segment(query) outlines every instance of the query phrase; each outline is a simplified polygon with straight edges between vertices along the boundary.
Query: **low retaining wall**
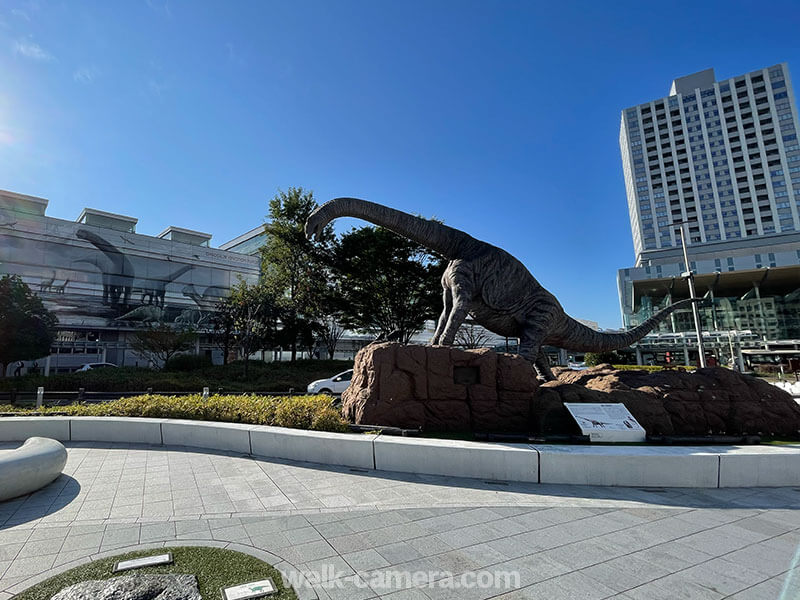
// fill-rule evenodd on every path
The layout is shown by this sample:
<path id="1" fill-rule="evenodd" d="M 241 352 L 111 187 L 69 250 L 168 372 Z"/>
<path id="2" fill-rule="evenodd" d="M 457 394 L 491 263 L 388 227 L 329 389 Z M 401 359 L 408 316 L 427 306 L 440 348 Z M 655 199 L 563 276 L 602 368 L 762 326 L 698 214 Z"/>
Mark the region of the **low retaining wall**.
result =
<path id="1" fill-rule="evenodd" d="M 682 447 L 628 446 L 572 446 L 484 443 L 448 440 L 383 436 L 376 434 L 340 434 L 254 425 L 183 420 L 111 417 L 0 417 L 0 442 L 23 441 L 30 437 L 41 436 L 66 441 L 124 442 L 191 447 L 235 452 L 254 457 L 276 458 L 372 470 L 534 483 L 648 487 L 705 487 L 800 486 L 800 445 L 776 446 Z"/>

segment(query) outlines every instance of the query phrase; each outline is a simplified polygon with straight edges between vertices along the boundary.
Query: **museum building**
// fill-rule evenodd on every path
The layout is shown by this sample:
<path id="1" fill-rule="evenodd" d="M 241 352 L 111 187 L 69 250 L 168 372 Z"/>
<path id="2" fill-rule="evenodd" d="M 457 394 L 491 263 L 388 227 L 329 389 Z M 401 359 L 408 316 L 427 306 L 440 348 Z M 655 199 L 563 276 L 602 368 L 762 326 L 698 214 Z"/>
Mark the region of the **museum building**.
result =
<path id="1" fill-rule="evenodd" d="M 167 227 L 157 237 L 136 233 L 137 218 L 85 208 L 74 222 L 46 216 L 47 199 L 0 190 L 0 275 L 17 274 L 58 318 L 57 337 L 50 356 L 36 362 L 45 373 L 70 372 L 88 362 L 110 362 L 120 366 L 148 366 L 147 361 L 129 349 L 129 337 L 148 324 L 163 322 L 191 327 L 201 333 L 196 343 L 195 353 L 207 355 L 216 363 L 222 363 L 222 350 L 211 342 L 210 317 L 216 305 L 240 279 L 250 282 L 258 281 L 260 271 L 259 257 L 209 247 L 212 235 L 175 226 Z"/>
<path id="2" fill-rule="evenodd" d="M 735 354 L 799 354 L 800 346 L 800 147 L 797 135 L 798 111 L 786 62 L 717 82 L 712 68 L 674 80 L 668 96 L 622 110 L 620 144 L 636 261 L 633 267 L 618 270 L 618 290 L 624 328 L 633 328 L 672 302 L 688 297 L 687 268 L 694 272 L 697 295 L 707 298 L 700 310 L 706 344 L 720 360 Z M 696 341 L 691 310 L 677 311 L 636 346 L 639 360 L 662 358 L 670 349 L 691 364 L 696 361 Z M 681 244 L 681 226 L 684 230 L 690 264 L 685 266 Z"/>

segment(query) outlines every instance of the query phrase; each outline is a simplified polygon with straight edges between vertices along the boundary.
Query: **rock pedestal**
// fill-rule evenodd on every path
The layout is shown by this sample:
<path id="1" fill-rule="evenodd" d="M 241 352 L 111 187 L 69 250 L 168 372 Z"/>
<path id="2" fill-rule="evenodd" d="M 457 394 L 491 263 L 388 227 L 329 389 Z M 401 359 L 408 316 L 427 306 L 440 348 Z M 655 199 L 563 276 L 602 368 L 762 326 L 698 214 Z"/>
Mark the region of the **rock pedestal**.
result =
<path id="1" fill-rule="evenodd" d="M 368 346 L 356 355 L 352 382 L 342 396 L 344 417 L 357 424 L 390 426 L 440 431 L 488 431 L 523 432 L 529 430 L 532 400 L 538 385 L 531 364 L 518 356 L 498 353 L 488 349 L 463 350 L 440 346 L 403 345 L 395 343 L 381 343 Z"/>
<path id="2" fill-rule="evenodd" d="M 693 373 L 668 370 L 649 372 L 641 370 L 618 370 L 607 364 L 582 371 L 553 369 L 559 380 L 543 384 L 539 389 L 533 407 L 534 434 L 568 433 L 577 432 L 577 427 L 563 406 L 563 402 L 623 403 L 650 435 L 702 436 L 711 434 L 736 435 L 757 434 L 793 437 L 800 431 L 800 407 L 791 395 L 761 379 L 719 367 L 700 369 Z"/>
<path id="3" fill-rule="evenodd" d="M 564 407 L 565 402 L 623 403 L 649 435 L 686 436 L 759 434 L 793 437 L 800 431 L 800 407 L 788 393 L 762 380 L 719 367 L 702 369 L 696 372 L 619 370 L 605 364 L 582 372 L 554 368 L 558 380 L 539 385 L 531 365 L 519 356 L 496 353 L 488 349 L 462 350 L 447 347 L 405 346 L 393 342 L 368 346 L 357 354 L 351 386 L 342 394 L 344 416 L 355 424 L 425 429 L 431 431 L 490 432 L 520 432 L 534 435 L 577 434 L 579 429 Z"/>

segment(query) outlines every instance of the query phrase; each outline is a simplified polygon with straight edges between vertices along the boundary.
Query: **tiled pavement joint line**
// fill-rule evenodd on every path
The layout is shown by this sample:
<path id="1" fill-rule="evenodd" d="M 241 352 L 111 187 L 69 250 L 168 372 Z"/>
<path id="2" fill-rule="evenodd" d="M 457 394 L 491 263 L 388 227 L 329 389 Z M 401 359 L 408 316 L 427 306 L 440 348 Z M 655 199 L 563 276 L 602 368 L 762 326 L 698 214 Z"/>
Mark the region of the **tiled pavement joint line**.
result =
<path id="1" fill-rule="evenodd" d="M 605 596 L 602 600 L 615 597 L 651 583 L 696 567 L 765 541 L 792 532 L 798 531 L 799 528 L 795 528 L 758 541 L 730 551 L 718 556 L 710 556 L 708 559 L 662 576 L 656 577 L 642 584 L 637 585 L 620 592 L 615 592 L 609 596 Z M 610 562 L 611 561 L 630 556 L 642 551 L 656 548 L 665 542 L 663 542 L 635 550 L 631 552 L 602 561 L 585 566 L 580 569 L 575 569 L 570 572 L 579 572 L 585 569 Z M 701 530 L 669 540 L 669 542 L 674 542 L 701 533 L 736 523 L 752 517 L 753 515 L 748 516 Z M 515 591 L 528 588 L 541 583 L 555 579 L 564 575 L 563 573 L 518 588 Z M 502 561 L 482 568 L 487 569 L 502 564 Z M 502 595 L 507 592 L 501 592 L 484 600 L 488 600 Z M 621 531 L 638 526 L 638 524 L 618 530 Z M 586 541 L 602 536 L 595 536 L 579 541 Z M 754 585 L 757 585 L 772 578 L 768 577 Z M 525 556 L 532 556 L 547 550 L 544 550 Z M 652 520 L 651 522 L 656 522 L 668 517 Z M 553 548 L 569 546 L 572 543 Z M 740 590 L 734 593 L 738 593 L 742 590 Z M 760 510 L 758 514 L 762 514 Z"/>
<path id="2" fill-rule="evenodd" d="M 713 556 L 708 559 L 676 571 L 667 575 L 657 577 L 645 583 L 626 589 L 623 593 L 630 591 L 651 583 L 682 572 L 702 565 L 712 561 L 734 553 L 757 544 L 780 537 L 789 533 L 797 532 L 800 528 L 794 528 L 789 530 L 746 545 L 741 548 L 729 551 L 717 556 Z M 736 523 L 751 517 L 744 517 L 731 522 L 718 525 L 717 527 L 720 527 Z M 748 587 L 753 587 L 777 576 L 768 577 Z M 678 540 L 685 538 L 700 532 L 696 532 L 682 537 L 675 539 Z M 780 574 L 784 574 L 793 569 L 788 569 Z M 733 594 L 737 594 L 743 590 L 739 590 Z M 628 556 L 634 553 L 630 553 L 623 556 Z M 612 596 L 608 596 L 607 598 L 614 597 Z M 715 529 L 715 527 L 709 529 Z M 708 529 L 702 531 L 708 531 Z"/>
<path id="3" fill-rule="evenodd" d="M 644 523 L 638 523 L 598 535 L 570 542 L 523 555 L 518 558 L 533 556 L 559 548 L 563 548 L 575 543 L 588 541 L 608 535 L 610 533 L 617 533 L 636 528 Z M 665 542 L 660 542 L 660 543 L 635 550 L 631 552 L 602 561 L 588 565 L 579 569 L 575 569 L 572 571 L 577 572 L 590 567 L 599 565 L 620 558 L 634 554 L 641 551 L 655 548 Z M 673 542 L 689 536 L 708 531 L 747 519 L 752 517 L 755 515 L 748 515 L 734 521 L 719 524 L 715 526 L 699 530 L 683 536 L 668 541 Z M 602 513 L 598 513 L 575 519 L 570 520 L 569 523 L 572 523 L 598 516 L 626 510 L 627 509 L 613 509 Z M 480 567 L 484 570 L 497 567 L 510 560 L 515 560 L 510 558 L 508 559 Z M 563 573 L 558 575 L 535 582 L 517 589 L 522 589 L 533 586 L 552 579 L 565 575 Z M 544 531 L 553 528 L 557 528 L 563 525 L 563 522 L 534 530 L 530 530 L 524 533 L 535 531 Z M 676 515 L 665 515 L 665 516 L 650 520 L 646 522 L 647 524 L 659 522 L 673 517 Z M 425 557 L 429 559 L 434 559 L 441 554 L 447 554 L 447 551 Z M 402 565 L 414 560 L 401 563 L 392 566 L 393 568 L 402 567 Z M 485 523 L 492 523 L 501 520 L 505 520 L 506 518 L 489 521 Z M 444 575 L 442 578 L 432 580 L 433 583 L 445 579 Z M 497 594 L 497 596 L 507 593 L 507 591 L 502 591 Z M 690 510 L 681 512 L 693 512 L 698 509 L 692 509 Z M 378 551 L 381 546 L 376 546 L 372 548 Z M 411 539 L 420 539 L 428 536 L 421 536 L 418 538 L 408 538 Z M 452 530 L 465 529 L 463 528 L 453 528 Z M 739 549 L 731 551 L 731 553 L 742 549 L 740 547 Z M 697 566 L 696 564 L 686 568 L 691 568 Z M 712 557 L 708 560 L 712 560 L 719 557 Z M 784 532 L 778 535 L 783 535 L 789 532 Z M 639 586 L 634 586 L 634 588 L 628 588 L 630 589 L 634 589 Z M 703 563 L 697 563 L 702 564 L 709 561 L 703 561 Z M 762 543 L 764 540 L 755 543 Z M 748 544 L 746 547 L 754 544 Z M 679 572 L 686 569 L 682 569 L 677 572 Z M 561 507 L 553 507 L 557 509 Z M 512 519 L 515 517 L 507 517 Z M 453 550 L 457 551 L 460 549 L 455 549 Z M 499 539 L 506 536 L 501 536 Z M 494 595 L 489 598 L 495 597 Z M 674 573 L 670 573 L 672 576 Z"/>

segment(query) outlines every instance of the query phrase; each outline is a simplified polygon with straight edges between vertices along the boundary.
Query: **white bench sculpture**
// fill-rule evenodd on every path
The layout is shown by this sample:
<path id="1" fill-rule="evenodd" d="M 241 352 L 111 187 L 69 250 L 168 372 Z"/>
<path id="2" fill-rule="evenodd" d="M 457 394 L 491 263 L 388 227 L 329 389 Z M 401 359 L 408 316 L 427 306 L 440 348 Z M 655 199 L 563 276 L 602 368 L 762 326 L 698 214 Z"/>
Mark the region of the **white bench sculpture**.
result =
<path id="1" fill-rule="evenodd" d="M 6 500 L 27 494 L 37 490 L 50 483 L 60 475 L 67 459 L 67 451 L 61 443 L 53 439 L 41 437 L 31 437 L 26 440 L 23 445 L 14 450 L 0 453 L 0 501 Z"/>

